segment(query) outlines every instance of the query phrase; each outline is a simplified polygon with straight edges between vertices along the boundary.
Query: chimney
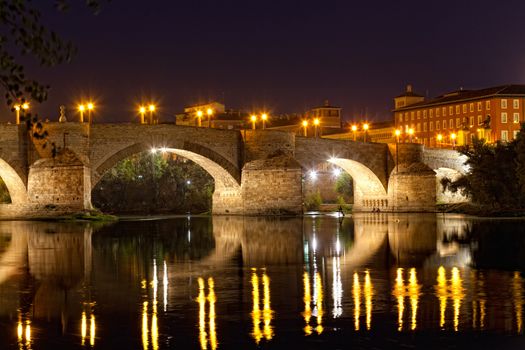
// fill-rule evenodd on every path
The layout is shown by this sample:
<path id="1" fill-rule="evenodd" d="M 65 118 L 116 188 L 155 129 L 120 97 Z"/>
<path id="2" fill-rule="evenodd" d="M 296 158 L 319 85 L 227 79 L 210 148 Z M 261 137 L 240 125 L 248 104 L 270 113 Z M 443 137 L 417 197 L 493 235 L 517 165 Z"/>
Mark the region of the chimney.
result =
<path id="1" fill-rule="evenodd" d="M 412 86 L 411 84 L 407 84 L 406 88 L 406 92 L 408 93 L 412 93 Z"/>

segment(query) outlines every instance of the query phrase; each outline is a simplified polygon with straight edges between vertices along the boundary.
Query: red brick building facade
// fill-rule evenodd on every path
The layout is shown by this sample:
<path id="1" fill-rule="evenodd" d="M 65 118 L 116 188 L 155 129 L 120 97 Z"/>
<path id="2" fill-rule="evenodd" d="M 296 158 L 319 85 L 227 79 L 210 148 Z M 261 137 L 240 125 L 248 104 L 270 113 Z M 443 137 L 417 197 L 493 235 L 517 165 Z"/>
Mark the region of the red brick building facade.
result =
<path id="1" fill-rule="evenodd" d="M 405 93 L 394 98 L 395 107 L 394 112 L 395 128 L 401 131 L 400 142 L 409 142 L 411 136 L 413 142 L 421 143 L 431 147 L 461 145 L 470 143 L 473 137 L 483 138 L 489 142 L 503 141 L 508 142 L 513 140 L 520 129 L 520 125 L 525 121 L 525 85 L 507 85 L 477 90 L 460 90 L 452 92 L 430 99 L 426 99 L 422 96 L 414 93 L 410 84 Z M 411 128 L 413 132 L 412 136 L 408 133 Z"/>

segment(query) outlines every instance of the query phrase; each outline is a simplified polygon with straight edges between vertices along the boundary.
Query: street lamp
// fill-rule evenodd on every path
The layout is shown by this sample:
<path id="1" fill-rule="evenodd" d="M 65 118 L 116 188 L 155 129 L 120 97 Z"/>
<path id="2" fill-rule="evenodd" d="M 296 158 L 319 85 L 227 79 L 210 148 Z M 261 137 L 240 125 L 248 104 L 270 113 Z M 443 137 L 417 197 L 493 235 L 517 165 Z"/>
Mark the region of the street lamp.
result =
<path id="1" fill-rule="evenodd" d="M 154 104 L 150 104 L 148 107 L 148 109 L 150 112 L 150 124 L 154 124 L 153 113 L 156 109 L 156 106 Z"/>
<path id="2" fill-rule="evenodd" d="M 455 148 L 455 142 L 457 135 L 455 133 L 451 133 L 450 137 L 452 141 L 452 146 L 454 150 Z"/>
<path id="3" fill-rule="evenodd" d="M 366 142 L 367 134 L 367 132 L 369 128 L 369 124 L 367 123 L 366 122 L 363 126 L 364 134 L 364 142 Z"/>
<path id="4" fill-rule="evenodd" d="M 27 102 L 20 105 L 16 105 L 14 106 L 16 113 L 16 124 L 20 124 L 20 109 L 24 109 L 25 110 L 29 109 L 29 104 Z"/>
<path id="5" fill-rule="evenodd" d="M 410 128 L 408 131 L 409 135 L 409 140 L 411 144 L 412 142 L 412 138 L 414 133 L 414 129 Z"/>
<path id="6" fill-rule="evenodd" d="M 252 123 L 252 130 L 255 130 L 256 128 L 256 123 L 257 117 L 255 115 L 251 115 L 250 119 Z"/>
<path id="7" fill-rule="evenodd" d="M 398 163 L 399 165 L 398 153 L 399 137 L 401 133 L 402 132 L 398 129 L 395 130 L 396 142 L 396 174 L 398 171 Z"/>
<path id="8" fill-rule="evenodd" d="M 302 123 L 304 135 L 304 137 L 307 137 L 307 132 L 308 122 L 307 120 L 303 120 Z"/>
<path id="9" fill-rule="evenodd" d="M 198 126 L 199 127 L 201 127 L 202 123 L 201 122 L 203 114 L 202 110 L 198 110 L 197 112 Z"/>
<path id="10" fill-rule="evenodd" d="M 265 113 L 264 112 L 261 116 L 262 122 L 262 128 L 264 131 L 265 127 L 265 123 L 268 118 L 267 114 Z"/>
<path id="11" fill-rule="evenodd" d="M 207 109 L 208 121 L 208 127 L 211 128 L 211 120 L 213 112 L 213 109 L 209 108 Z"/>
<path id="12" fill-rule="evenodd" d="M 140 120 L 140 124 L 144 124 L 145 122 L 145 117 L 146 107 L 144 106 L 140 106 L 139 108 Z"/>
<path id="13" fill-rule="evenodd" d="M 83 123 L 84 121 L 84 112 L 86 107 L 84 106 L 86 105 L 80 104 L 78 107 L 78 108 L 80 115 L 80 123 Z"/>
<path id="14" fill-rule="evenodd" d="M 314 131 L 315 135 L 316 139 L 318 136 L 318 127 L 320 123 L 320 122 L 319 118 L 315 118 L 313 121 L 313 122 L 315 129 L 314 128 L 315 132 Z"/>
<path id="15" fill-rule="evenodd" d="M 94 108 L 94 104 L 91 102 L 90 101 L 87 105 L 88 115 L 88 119 L 90 125 L 92 122 L 91 113 Z"/>
<path id="16" fill-rule="evenodd" d="M 443 138 L 442 134 L 438 134 L 437 136 L 437 140 L 439 145 L 439 147 L 441 147 L 441 143 Z"/>
<path id="17" fill-rule="evenodd" d="M 357 124 L 356 126 L 355 124 L 351 126 L 351 129 L 353 133 L 353 140 L 356 141 L 356 136 L 357 128 Z"/>

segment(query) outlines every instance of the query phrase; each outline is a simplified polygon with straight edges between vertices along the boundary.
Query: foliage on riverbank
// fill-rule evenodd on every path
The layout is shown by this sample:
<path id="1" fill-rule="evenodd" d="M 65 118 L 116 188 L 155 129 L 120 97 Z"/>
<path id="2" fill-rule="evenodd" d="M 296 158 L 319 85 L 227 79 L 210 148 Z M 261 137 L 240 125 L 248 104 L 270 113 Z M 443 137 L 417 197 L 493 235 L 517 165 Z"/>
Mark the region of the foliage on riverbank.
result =
<path id="1" fill-rule="evenodd" d="M 467 157 L 466 165 L 469 169 L 467 173 L 454 181 L 447 178 L 442 180 L 443 187 L 455 193 L 458 191 L 472 200 L 473 205 L 470 210 L 481 213 L 490 213 L 491 216 L 505 214 L 514 216 L 525 211 L 525 123 L 514 141 L 507 143 L 498 142 L 494 144 L 488 144 L 483 140 L 474 139 L 472 145 L 458 147 L 458 151 Z"/>

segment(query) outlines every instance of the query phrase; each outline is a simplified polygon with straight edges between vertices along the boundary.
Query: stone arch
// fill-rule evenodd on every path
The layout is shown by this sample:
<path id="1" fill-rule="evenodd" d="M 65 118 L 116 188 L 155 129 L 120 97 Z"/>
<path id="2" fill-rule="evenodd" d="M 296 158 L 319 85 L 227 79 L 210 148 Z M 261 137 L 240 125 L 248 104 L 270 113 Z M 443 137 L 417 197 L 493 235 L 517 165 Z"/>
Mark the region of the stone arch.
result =
<path id="1" fill-rule="evenodd" d="M 0 158 L 0 176 L 3 180 L 9 192 L 11 199 L 11 204 L 22 204 L 28 202 L 27 188 L 24 182 L 14 168 L 8 163 L 4 159 Z"/>
<path id="2" fill-rule="evenodd" d="M 216 187 L 225 188 L 240 188 L 240 174 L 231 163 L 215 152 L 209 149 L 192 143 L 184 142 L 184 144 L 164 147 L 158 151 L 174 153 L 190 160 L 201 166 L 205 170 L 213 177 Z M 117 151 L 96 167 L 92 176 L 92 188 L 96 185 L 105 172 L 114 166 L 118 162 L 131 156 L 142 152 L 151 151 L 152 147 L 144 143 L 137 143 Z"/>
<path id="3" fill-rule="evenodd" d="M 354 183 L 354 208 L 368 210 L 385 208 L 388 206 L 387 191 L 378 176 L 369 168 L 365 165 L 357 161 L 345 158 L 340 158 L 332 157 L 327 161 L 341 168 L 352 176 Z"/>
<path id="4" fill-rule="evenodd" d="M 443 191 L 443 187 L 441 183 L 441 179 L 448 178 L 454 181 L 464 174 L 456 169 L 443 167 L 439 167 L 441 168 L 433 169 L 436 174 L 436 202 L 439 204 L 447 204 L 468 202 L 469 200 L 467 197 L 458 192 L 454 193 L 450 191 Z"/>

